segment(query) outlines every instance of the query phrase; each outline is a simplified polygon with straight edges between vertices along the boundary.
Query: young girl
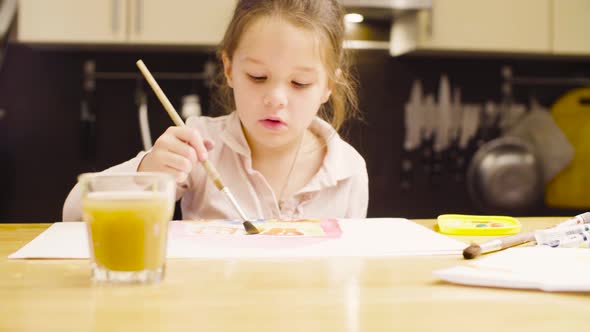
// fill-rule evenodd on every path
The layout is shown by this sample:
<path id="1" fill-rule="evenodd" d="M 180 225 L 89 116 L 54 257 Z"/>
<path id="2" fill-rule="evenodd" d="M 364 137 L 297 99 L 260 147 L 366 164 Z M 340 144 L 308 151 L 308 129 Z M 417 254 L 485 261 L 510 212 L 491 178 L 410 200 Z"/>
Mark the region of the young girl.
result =
<path id="1" fill-rule="evenodd" d="M 104 172 L 154 171 L 170 173 L 177 179 L 177 199 L 181 199 L 183 219 L 241 219 L 222 194 L 218 191 L 198 162 L 208 159 L 216 167 L 249 219 L 348 218 L 366 218 L 368 202 L 368 179 L 365 162 L 356 150 L 339 137 L 337 130 L 356 110 L 356 101 L 342 45 L 344 31 L 343 12 L 336 0 L 240 0 L 219 49 L 225 84 L 220 89 L 220 95 L 231 114 L 215 118 L 205 117 L 189 117 L 185 127 L 170 127 L 159 137 L 150 151 L 141 153 L 133 159 L 109 169 Z M 81 220 L 80 191 L 76 185 L 66 200 L 63 212 L 63 220 Z"/>

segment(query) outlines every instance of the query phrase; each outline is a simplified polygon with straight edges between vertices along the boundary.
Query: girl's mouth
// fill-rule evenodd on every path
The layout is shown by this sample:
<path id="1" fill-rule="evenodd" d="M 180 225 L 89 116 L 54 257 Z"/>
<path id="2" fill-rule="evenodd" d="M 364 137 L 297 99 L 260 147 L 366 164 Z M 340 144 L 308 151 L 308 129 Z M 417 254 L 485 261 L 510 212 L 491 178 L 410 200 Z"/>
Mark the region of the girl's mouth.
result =
<path id="1" fill-rule="evenodd" d="M 273 130 L 278 130 L 283 128 L 286 127 L 286 123 L 277 118 L 266 118 L 262 120 L 260 120 L 260 121 L 262 125 L 266 128 Z"/>

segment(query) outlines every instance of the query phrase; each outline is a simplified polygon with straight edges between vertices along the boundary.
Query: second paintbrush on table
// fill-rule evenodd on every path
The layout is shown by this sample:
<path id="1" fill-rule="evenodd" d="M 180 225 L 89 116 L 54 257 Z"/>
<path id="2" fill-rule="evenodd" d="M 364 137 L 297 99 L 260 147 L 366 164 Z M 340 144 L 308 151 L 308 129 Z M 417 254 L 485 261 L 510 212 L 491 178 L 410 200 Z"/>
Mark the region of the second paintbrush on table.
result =
<path id="1" fill-rule="evenodd" d="M 251 223 L 227 186 L 225 186 L 219 174 L 212 164 L 207 160 L 201 161 L 201 163 L 218 190 L 222 191 L 230 202 L 232 206 L 239 214 L 243 221 L 243 225 L 248 235 L 249 234 L 258 234 L 259 230 Z M 138 60 L 136 64 L 152 88 L 173 121 L 177 126 L 184 126 L 184 123 L 182 119 L 178 114 L 145 65 L 142 60 Z"/>
<path id="2" fill-rule="evenodd" d="M 472 259 L 478 257 L 479 255 L 512 247 L 529 242 L 536 241 L 535 235 L 535 231 L 525 233 L 499 238 L 479 244 L 473 243 L 463 250 L 463 255 L 465 259 Z M 590 224 L 590 212 L 585 212 L 558 224 L 551 229 L 586 224 Z"/>

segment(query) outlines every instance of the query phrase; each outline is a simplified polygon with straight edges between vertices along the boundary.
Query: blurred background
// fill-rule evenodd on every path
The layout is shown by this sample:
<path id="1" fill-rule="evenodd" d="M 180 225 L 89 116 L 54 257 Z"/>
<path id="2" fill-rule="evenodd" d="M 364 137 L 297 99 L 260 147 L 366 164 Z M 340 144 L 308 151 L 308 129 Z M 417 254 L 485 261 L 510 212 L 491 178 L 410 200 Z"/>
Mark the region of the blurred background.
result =
<path id="1" fill-rule="evenodd" d="M 350 123 L 341 134 L 366 158 L 370 180 L 369 217 L 433 218 L 442 213 L 480 213 L 520 215 L 574 215 L 590 207 L 590 173 L 586 171 L 586 160 L 590 160 L 590 126 L 590 40 L 586 36 L 590 13 L 589 0 L 340 0 L 348 11 L 346 47 L 352 51 L 359 84 L 359 97 L 363 120 Z M 62 203 L 81 172 L 98 171 L 129 159 L 148 146 L 172 123 L 153 93 L 140 77 L 134 61 L 143 59 L 181 115 L 218 115 L 211 102 L 211 76 L 216 71 L 215 45 L 220 41 L 236 0 L 0 0 L 0 222 L 48 222 L 61 220 Z"/>

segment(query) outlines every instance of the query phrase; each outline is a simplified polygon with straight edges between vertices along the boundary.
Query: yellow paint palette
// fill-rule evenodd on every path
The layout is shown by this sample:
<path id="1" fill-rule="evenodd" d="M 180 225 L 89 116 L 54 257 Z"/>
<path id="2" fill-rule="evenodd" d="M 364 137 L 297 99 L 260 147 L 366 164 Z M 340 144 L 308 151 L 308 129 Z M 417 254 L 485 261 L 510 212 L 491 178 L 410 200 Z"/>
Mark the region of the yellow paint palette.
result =
<path id="1" fill-rule="evenodd" d="M 519 221 L 513 217 L 505 216 L 479 215 L 449 214 L 438 215 L 437 220 L 438 226 L 441 233 L 453 235 L 463 235 L 484 236 L 488 235 L 492 236 L 497 235 L 508 235 L 520 233 L 521 225 Z"/>

